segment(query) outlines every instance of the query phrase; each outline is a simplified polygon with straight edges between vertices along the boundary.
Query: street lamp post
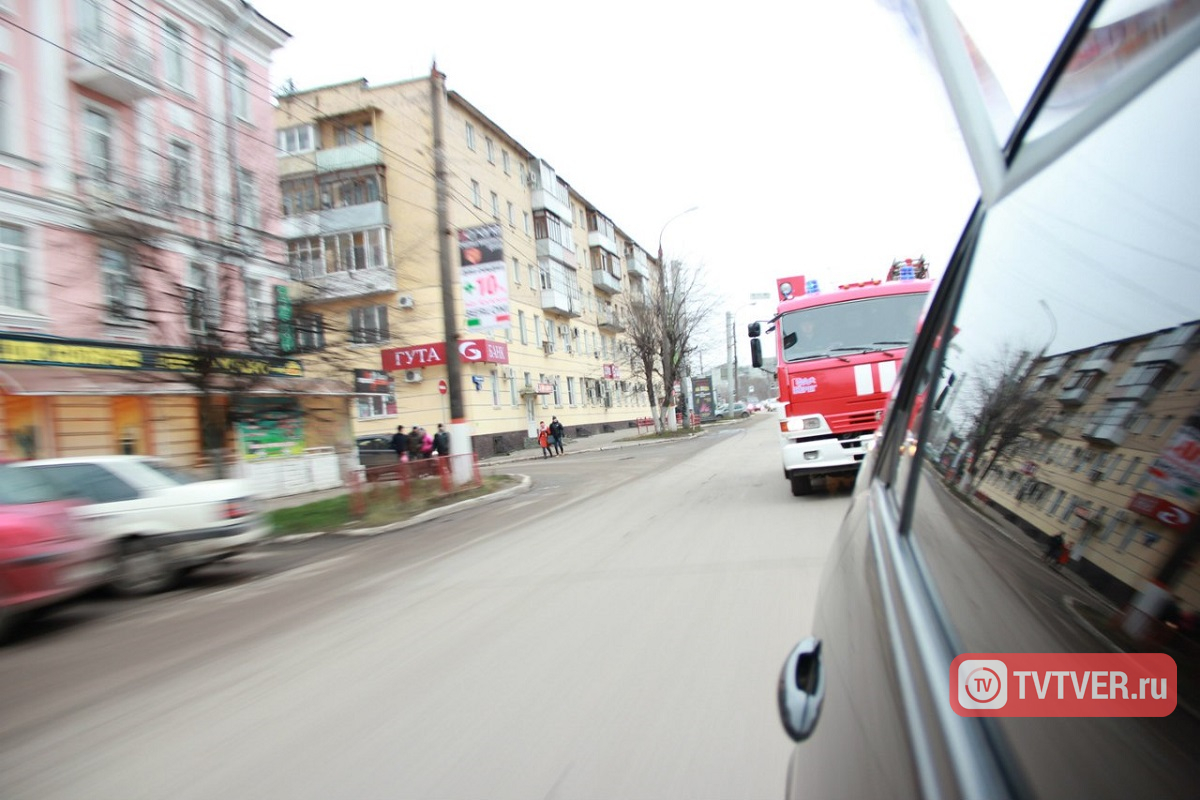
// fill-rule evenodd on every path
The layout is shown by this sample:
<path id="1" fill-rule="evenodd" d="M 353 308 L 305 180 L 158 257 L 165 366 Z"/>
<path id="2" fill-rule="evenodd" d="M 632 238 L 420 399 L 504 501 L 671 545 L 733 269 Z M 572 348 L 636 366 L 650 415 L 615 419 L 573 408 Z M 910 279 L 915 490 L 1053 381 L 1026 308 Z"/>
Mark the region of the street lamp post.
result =
<path id="1" fill-rule="evenodd" d="M 677 214 L 666 221 L 660 230 L 657 253 L 659 269 L 659 285 L 660 299 L 664 303 L 662 325 L 662 358 L 664 362 L 664 368 L 667 360 L 673 357 L 673 353 L 668 353 L 669 345 L 668 330 L 670 317 L 669 310 L 666 305 L 666 267 L 663 261 L 663 248 L 662 241 L 665 231 L 670 224 L 684 215 L 698 210 L 699 206 L 694 206 Z M 673 406 L 668 413 L 665 403 L 660 410 L 662 417 L 662 426 L 667 430 L 676 430 L 675 414 Z M 673 396 L 673 386 L 667 386 L 666 376 L 664 373 L 664 397 L 669 398 Z"/>

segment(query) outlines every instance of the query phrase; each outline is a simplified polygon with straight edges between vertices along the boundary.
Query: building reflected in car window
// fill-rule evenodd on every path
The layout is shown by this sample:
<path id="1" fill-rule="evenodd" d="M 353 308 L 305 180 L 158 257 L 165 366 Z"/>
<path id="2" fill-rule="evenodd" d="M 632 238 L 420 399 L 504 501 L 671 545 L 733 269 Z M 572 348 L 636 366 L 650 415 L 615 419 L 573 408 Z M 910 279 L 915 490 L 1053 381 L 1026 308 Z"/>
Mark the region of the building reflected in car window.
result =
<path id="1" fill-rule="evenodd" d="M 896 447 L 898 487 L 915 474 L 908 526 L 961 652 L 1102 652 L 1114 644 L 1175 654 L 1180 672 L 1180 711 L 1163 719 L 996 719 L 996 729 L 1021 771 L 1044 796 L 1195 797 L 1198 776 L 1196 708 L 1200 651 L 1195 634 L 1178 625 L 1181 612 L 1200 610 L 1195 487 L 1172 455 L 1200 448 L 1200 259 L 1200 226 L 1194 214 L 1200 206 L 1200 58 L 1192 56 L 1092 134 L 989 211 L 978 232 L 973 258 L 955 313 L 921 371 L 931 383 L 919 386 L 910 407 L 912 439 L 924 421 L 922 447 Z M 1051 537 L 1061 532 L 1068 547 L 1048 561 Z M 1130 609 L 1135 597 L 1146 613 Z"/>

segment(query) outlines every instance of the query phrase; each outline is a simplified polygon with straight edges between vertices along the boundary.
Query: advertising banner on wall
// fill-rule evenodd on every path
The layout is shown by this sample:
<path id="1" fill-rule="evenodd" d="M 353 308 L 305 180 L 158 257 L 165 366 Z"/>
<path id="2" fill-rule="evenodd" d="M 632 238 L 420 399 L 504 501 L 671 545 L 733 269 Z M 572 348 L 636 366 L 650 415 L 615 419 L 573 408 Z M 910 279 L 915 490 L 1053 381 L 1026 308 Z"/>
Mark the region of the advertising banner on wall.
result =
<path id="1" fill-rule="evenodd" d="M 302 413 L 296 401 L 291 399 L 259 398 L 244 398 L 239 401 L 239 419 L 236 424 L 238 436 L 244 456 L 254 460 L 275 457 L 301 455 L 305 448 Z"/>
<path id="2" fill-rule="evenodd" d="M 493 224 L 461 229 L 458 233 L 460 249 L 461 279 L 466 327 L 471 331 L 511 327 L 511 321 L 507 267 L 504 260 L 501 225 Z"/>
<path id="3" fill-rule="evenodd" d="M 445 365 L 446 347 L 445 342 L 435 342 L 426 344 L 381 350 L 382 369 L 388 371 L 415 369 Z M 509 355 L 507 343 L 481 339 L 465 339 L 458 342 L 459 357 L 462 363 L 471 363 L 482 362 L 500 364 L 509 364 Z"/>
<path id="4" fill-rule="evenodd" d="M 1200 417 L 1191 417 L 1179 428 L 1165 448 L 1148 467 L 1148 475 L 1162 490 L 1183 500 L 1183 505 L 1195 511 L 1200 503 Z"/>
<path id="5" fill-rule="evenodd" d="M 386 415 L 395 415 L 397 411 L 394 377 L 388 372 L 376 370 L 354 370 L 355 393 L 359 395 L 360 417 Z M 361 413 L 364 409 L 369 413 Z"/>
<path id="6" fill-rule="evenodd" d="M 714 420 L 715 410 L 715 402 L 711 377 L 693 377 L 691 381 L 692 385 L 692 407 L 694 411 L 702 420 L 709 421 Z"/>

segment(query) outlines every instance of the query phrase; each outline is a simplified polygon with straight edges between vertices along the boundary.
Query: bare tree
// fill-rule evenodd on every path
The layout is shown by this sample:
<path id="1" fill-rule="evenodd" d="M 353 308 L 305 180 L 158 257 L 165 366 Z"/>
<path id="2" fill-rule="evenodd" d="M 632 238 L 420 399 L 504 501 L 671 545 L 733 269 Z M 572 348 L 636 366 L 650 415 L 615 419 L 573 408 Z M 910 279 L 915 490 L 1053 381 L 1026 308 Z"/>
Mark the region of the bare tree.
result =
<path id="1" fill-rule="evenodd" d="M 661 346 L 659 350 L 662 382 L 662 399 L 659 413 L 663 429 L 674 430 L 676 426 L 674 394 L 674 385 L 681 377 L 684 366 L 696 351 L 708 320 L 718 310 L 716 301 L 705 294 L 699 269 L 690 268 L 678 260 L 667 260 L 660 266 L 659 285 L 653 297 L 653 306 L 661 327 Z"/>
<path id="2" fill-rule="evenodd" d="M 969 395 L 974 402 L 975 410 L 970 416 L 966 443 L 974 458 L 971 468 L 974 486 L 980 484 L 998 462 L 1010 458 L 1022 451 L 1029 441 L 1037 413 L 1043 406 L 1043 400 L 1028 385 L 1029 372 L 1034 362 L 1030 351 L 1022 349 L 1014 352 L 1006 350 L 992 362 L 977 372 Z"/>
<path id="3" fill-rule="evenodd" d="M 658 421 L 658 398 L 655 387 L 656 365 L 663 342 L 661 319 L 657 312 L 657 307 L 652 299 L 630 298 L 625 309 L 625 335 L 628 343 L 627 358 L 632 372 L 643 377 L 652 409 L 652 416 Z"/>

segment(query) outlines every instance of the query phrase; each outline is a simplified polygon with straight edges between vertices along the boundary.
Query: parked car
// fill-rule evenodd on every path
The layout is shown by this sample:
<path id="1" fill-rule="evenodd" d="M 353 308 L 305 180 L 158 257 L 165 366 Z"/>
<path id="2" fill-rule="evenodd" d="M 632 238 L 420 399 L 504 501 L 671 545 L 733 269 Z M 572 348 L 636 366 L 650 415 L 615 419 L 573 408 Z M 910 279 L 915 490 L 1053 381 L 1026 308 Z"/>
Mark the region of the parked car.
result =
<path id="1" fill-rule="evenodd" d="M 1194 454 L 1200 435 L 1197 371 L 1200 366 L 1200 274 L 1193 209 L 1200 208 L 1200 114 L 1179 112 L 1200 106 L 1200 2 L 1086 3 L 1058 53 L 1037 53 L 1051 66 L 1001 147 L 987 111 L 973 105 L 958 115 L 986 183 L 909 351 L 876 445 L 866 457 L 820 584 L 813 625 L 787 659 L 778 684 L 781 721 L 793 741 L 786 791 L 790 798 L 857 797 L 1195 797 L 1200 781 L 1200 720 L 1184 705 L 1198 670 L 1196 637 L 1156 616 L 1155 607 L 1194 609 L 1197 603 L 1195 472 L 1147 469 L 1177 452 Z M 1005 654 L 1107 654 L 1110 648 L 1172 653 L 1178 664 L 1179 706 L 1166 719 L 1123 716 L 1124 686 L 1108 695 L 1104 672 L 1061 672 L 1059 677 L 1100 676 L 1102 683 L 1069 695 L 1099 701 L 1101 719 L 1037 705 L 1048 694 L 1003 664 Z M 1041 560 L 1047 537 L 1061 530 L 1076 544 L 1061 575 Z M 931 46 L 969 57 L 951 23 L 930 34 Z M 970 449 L 975 458 L 922 458 L 926 444 L 934 454 Z M 1019 692 L 1031 717 L 1004 716 Z M 977 88 L 955 95 L 960 103 L 985 102 Z M 992 661 L 953 663 L 967 653 Z M 976 80 L 972 71 L 945 79 Z"/>
<path id="2" fill-rule="evenodd" d="M 0 463 L 0 643 L 22 616 L 55 605 L 87 591 L 105 581 L 112 566 L 109 545 L 83 533 L 70 512 L 78 501 L 68 500 L 51 484 L 35 473 Z"/>
<path id="3" fill-rule="evenodd" d="M 739 402 L 735 402 L 731 410 L 728 404 L 719 404 L 714 415 L 718 418 L 732 419 L 735 418 L 746 418 L 751 415 L 745 403 Z"/>
<path id="4" fill-rule="evenodd" d="M 371 467 L 397 464 L 398 454 L 391 446 L 391 434 L 371 434 L 358 436 L 356 442 L 360 464 L 365 467 Z"/>
<path id="5" fill-rule="evenodd" d="M 249 482 L 241 480 L 202 480 L 150 457 L 115 455 L 13 462 L 13 469 L 29 471 L 52 484 L 60 493 L 84 501 L 71 512 L 95 536 L 114 547 L 116 562 L 110 585 L 122 594 L 149 594 L 170 587 L 185 571 L 234 555 L 264 540 L 271 529 Z"/>

